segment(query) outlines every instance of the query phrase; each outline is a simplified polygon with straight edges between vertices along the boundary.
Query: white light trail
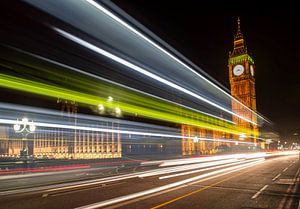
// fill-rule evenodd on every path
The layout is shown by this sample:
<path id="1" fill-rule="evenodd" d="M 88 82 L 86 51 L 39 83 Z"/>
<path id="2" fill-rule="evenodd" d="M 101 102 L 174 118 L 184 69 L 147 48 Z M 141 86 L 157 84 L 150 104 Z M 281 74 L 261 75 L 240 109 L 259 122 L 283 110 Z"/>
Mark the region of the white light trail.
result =
<path id="1" fill-rule="evenodd" d="M 230 166 L 237 165 L 242 163 L 246 163 L 244 161 L 240 161 L 236 162 L 227 164 L 220 163 L 218 164 L 222 164 L 222 165 L 211 167 L 201 169 L 190 171 L 174 174 L 160 177 L 159 176 L 160 181 L 162 179 L 172 178 L 185 175 L 188 175 L 201 172 L 211 170 L 222 168 Z M 253 159 L 255 160 L 246 161 L 249 162 L 258 161 L 256 160 L 258 159 Z"/>
<path id="2" fill-rule="evenodd" d="M 184 139 L 189 139 L 190 137 L 180 135 L 166 134 L 157 133 L 143 132 L 138 131 L 122 130 L 117 129 L 99 128 L 92 127 L 78 126 L 70 125 L 58 124 L 50 123 L 34 122 L 34 124 L 38 127 L 59 128 L 64 129 L 83 130 L 87 131 L 104 132 L 112 133 L 129 134 L 143 136 L 153 136 L 157 137 L 176 138 L 181 139 L 186 138 Z M 233 140 L 217 139 L 203 138 L 199 137 L 200 140 L 211 141 L 218 142 L 222 142 L 235 143 L 236 141 L 237 140 Z M 16 122 L 15 120 L 1 119 L 0 120 L 0 124 L 15 124 Z M 249 142 L 238 141 L 240 143 L 253 145 L 255 143 Z"/>
<path id="3" fill-rule="evenodd" d="M 177 187 L 181 186 L 185 184 L 192 183 L 196 181 L 203 180 L 207 180 L 204 178 L 209 177 L 209 180 L 210 179 L 225 175 L 244 169 L 260 164 L 264 162 L 264 160 L 257 160 L 259 161 L 244 164 L 215 171 L 204 174 L 187 179 L 155 188 L 136 193 L 123 196 L 96 203 L 76 208 L 79 209 L 91 209 L 103 207 L 121 202 L 126 201 L 144 196 L 159 192 Z"/>
<path id="4" fill-rule="evenodd" d="M 236 124 L 236 123 L 230 120 L 205 112 L 195 109 L 179 103 L 159 97 L 155 95 L 138 90 L 133 88 L 104 78 L 91 73 L 89 73 L 87 72 L 62 63 L 49 59 L 42 56 L 25 51 L 11 46 L 5 45 L 8 47 L 15 50 L 20 52 L 31 56 L 37 58 L 68 69 L 97 79 L 116 85 L 132 91 L 140 93 L 150 97 L 154 98 L 170 103 L 177 105 L 181 107 L 186 108 L 193 111 L 224 121 L 228 122 L 232 124 Z"/>
<path id="5" fill-rule="evenodd" d="M 264 118 L 264 117 L 258 114 L 245 105 L 235 98 L 233 97 L 217 85 L 212 82 L 208 79 L 203 76 L 196 71 L 180 60 L 176 57 L 160 46 L 153 41 L 137 30 L 121 19 L 105 8 L 104 7 L 93 0 L 86 0 L 86 2 L 87 2 L 111 18 L 115 21 L 122 25 L 132 32 L 140 37 L 149 43 L 153 46 L 161 51 L 183 66 L 208 83 L 220 91 L 233 100 L 238 103 L 246 109 L 264 120 L 268 122 L 270 122 Z"/>
<path id="6" fill-rule="evenodd" d="M 39 114 L 41 118 L 45 118 L 45 116 L 53 116 L 61 118 L 61 116 L 69 117 L 71 116 L 66 113 L 62 113 L 61 111 L 45 109 L 37 107 L 33 107 L 29 106 L 19 105 L 8 103 L 1 103 L 0 101 L 0 111 L 3 112 L 11 111 L 16 112 L 20 112 L 20 114 L 26 114 L 30 113 Z M 87 115 L 78 113 L 76 115 L 77 122 L 80 120 L 89 120 L 91 124 L 91 122 L 96 122 L 103 121 L 111 123 L 116 123 L 128 126 L 140 127 L 144 127 L 147 129 L 153 129 L 167 131 L 175 131 L 175 129 L 173 128 L 162 126 L 145 123 L 117 119 L 98 116 Z M 14 117 L 9 114 L 5 115 L 6 119 L 10 119 Z M 4 116 L 3 113 L 2 116 Z M 15 123 L 18 124 L 18 122 Z"/>
<path id="7" fill-rule="evenodd" d="M 124 180 L 132 178 L 135 178 L 142 174 L 155 172 L 157 169 L 154 170 L 144 171 L 116 176 L 109 177 L 98 179 L 89 180 L 85 180 L 77 182 L 72 182 L 57 184 L 44 186 L 40 186 L 32 188 L 18 189 L 0 192 L 0 196 L 5 196 L 9 195 L 22 194 L 30 192 L 39 192 L 50 193 L 60 191 L 64 191 L 70 189 L 80 188 L 82 187 L 98 185 L 100 184 L 112 182 Z M 228 157 L 231 156 L 233 160 L 236 160 L 237 156 L 241 156 L 241 155 L 245 156 L 249 154 L 243 153 L 245 154 L 226 155 L 224 155 Z M 224 170 L 219 175 L 215 176 L 211 176 L 210 178 L 215 178 L 222 175 L 225 175 L 232 172 L 230 171 L 226 173 L 222 173 Z M 211 158 L 211 161 L 214 161 L 216 159 L 213 157 L 205 157 L 207 158 Z M 208 180 L 208 178 L 205 178 L 200 181 L 203 181 Z M 246 161 L 243 162 L 250 162 L 250 160 Z M 191 160 L 194 158 L 188 158 Z M 193 161 L 192 161 L 188 163 L 193 163 Z M 258 164 L 261 161 L 257 161 Z M 247 166 L 248 165 L 244 164 L 243 165 Z M 217 157 L 221 157 L 223 156 L 219 156 Z M 167 162 L 169 161 L 171 160 L 167 160 Z M 157 161 L 153 161 L 151 162 L 155 162 Z M 249 165 L 249 167 L 251 166 L 253 165 Z M 232 168 L 231 166 L 229 169 Z M 148 164 L 151 165 L 151 163 Z M 280 152 L 283 153 L 285 152 Z M 234 170 L 237 171 L 239 170 Z"/>
<path id="8" fill-rule="evenodd" d="M 161 165 L 158 166 L 162 167 L 167 166 L 171 166 L 187 164 L 197 163 L 201 163 L 205 162 L 222 160 L 229 159 L 242 159 L 246 157 L 246 154 L 244 153 L 240 154 L 231 154 L 216 156 L 205 157 L 195 158 L 176 159 L 160 161 L 156 161 L 157 162 Z M 142 164 L 146 164 L 149 162 L 142 162 Z M 154 162 L 156 162 L 155 161 L 151 161 Z"/>
<path id="9" fill-rule="evenodd" d="M 201 168 L 215 166 L 211 168 L 218 168 L 217 164 L 218 165 L 222 164 L 231 165 L 231 163 L 236 162 L 237 162 L 237 159 L 231 159 L 227 160 L 215 161 L 204 163 L 192 164 L 169 167 L 168 167 L 157 169 L 152 172 L 141 174 L 137 176 L 141 178 L 142 178 L 159 175 L 172 173 L 176 172 L 180 172 L 190 170 L 197 169 Z M 242 163 L 240 162 L 244 160 L 239 160 L 239 162 L 237 163 Z"/>
<path id="10" fill-rule="evenodd" d="M 147 76 L 168 86 L 178 90 L 187 94 L 202 101 L 215 107 L 226 112 L 239 118 L 255 125 L 257 125 L 258 124 L 240 115 L 235 113 L 230 110 L 219 105 L 193 92 L 178 85 L 148 71 L 123 59 L 94 45 L 75 36 L 58 28 L 54 27 L 53 28 L 53 29 L 66 38 L 75 42 L 82 46 L 83 46 L 108 58 L 113 60 L 134 70 Z"/>

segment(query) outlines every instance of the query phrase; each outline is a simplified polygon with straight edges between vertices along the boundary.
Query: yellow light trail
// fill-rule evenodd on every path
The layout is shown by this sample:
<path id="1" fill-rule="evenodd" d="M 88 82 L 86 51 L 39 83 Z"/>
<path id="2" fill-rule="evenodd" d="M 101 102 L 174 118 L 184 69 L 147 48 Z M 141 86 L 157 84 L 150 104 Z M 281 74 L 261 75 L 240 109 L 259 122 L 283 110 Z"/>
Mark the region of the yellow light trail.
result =
<path id="1" fill-rule="evenodd" d="M 137 115 L 147 118 L 158 120 L 166 121 L 179 124 L 185 124 L 212 130 L 235 134 L 239 135 L 243 134 L 252 134 L 251 130 L 241 128 L 229 123 L 195 112 L 189 110 L 181 107 L 180 109 L 176 106 L 172 104 L 166 104 L 166 102 L 162 102 L 156 101 L 145 96 L 143 97 L 140 96 L 137 98 L 128 91 L 127 95 L 133 99 L 127 102 L 119 101 L 115 106 L 121 108 L 122 112 L 131 115 Z M 9 75 L 0 74 L 0 86 L 7 88 L 54 98 L 59 98 L 67 100 L 75 101 L 82 104 L 95 106 L 95 107 L 101 104 L 106 108 L 111 107 L 111 103 L 108 102 L 106 98 L 76 91 L 53 85 L 44 84 L 39 82 L 29 80 Z"/>

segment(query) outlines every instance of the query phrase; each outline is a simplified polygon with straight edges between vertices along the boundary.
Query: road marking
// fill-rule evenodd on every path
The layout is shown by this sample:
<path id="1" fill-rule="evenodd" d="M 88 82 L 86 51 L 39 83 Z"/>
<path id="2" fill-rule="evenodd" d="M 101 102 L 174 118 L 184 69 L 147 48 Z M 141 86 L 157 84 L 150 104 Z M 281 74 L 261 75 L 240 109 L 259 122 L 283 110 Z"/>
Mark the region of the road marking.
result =
<path id="1" fill-rule="evenodd" d="M 160 192 L 145 196 L 138 198 L 133 199 L 125 202 L 122 202 L 118 204 L 106 207 L 104 208 L 107 209 L 111 209 L 120 208 L 126 205 L 127 205 L 143 200 L 163 194 L 176 190 L 189 186 L 187 185 L 183 185 L 175 188 L 172 188 L 168 190 L 165 190 Z"/>
<path id="2" fill-rule="evenodd" d="M 286 167 L 283 171 L 284 172 L 290 167 L 294 164 L 292 162 L 290 165 Z"/>
<path id="3" fill-rule="evenodd" d="M 281 172 L 284 172 L 290 167 L 294 164 L 292 162 L 289 166 L 282 170 L 284 171 Z"/>
<path id="4" fill-rule="evenodd" d="M 92 204 L 79 207 L 76 209 L 91 209 L 98 208 L 118 203 L 138 198 L 144 196 L 149 195 L 173 188 L 174 188 L 194 182 L 204 181 L 204 180 L 216 178 L 222 176 L 227 175 L 231 173 L 239 171 L 243 169 L 249 168 L 259 164 L 263 164 L 264 160 L 258 160 L 255 162 L 253 162 L 245 164 L 218 170 L 190 178 L 179 181 L 173 183 L 158 187 L 127 195 L 95 203 Z"/>
<path id="5" fill-rule="evenodd" d="M 43 194 L 42 197 L 44 198 L 48 196 L 48 194 Z"/>
<path id="6" fill-rule="evenodd" d="M 99 189 L 99 187 L 91 187 L 90 188 L 80 189 L 73 190 L 64 192 L 62 192 L 46 194 L 48 197 L 48 195 L 51 196 L 55 197 L 56 196 L 62 196 L 71 194 L 85 191 L 94 190 Z M 128 182 L 118 182 L 120 183 L 108 184 L 102 184 L 100 187 L 101 188 L 105 188 L 103 187 L 107 188 L 108 187 L 124 184 Z"/>
<path id="7" fill-rule="evenodd" d="M 291 184 L 286 191 L 286 194 L 290 194 L 291 193 L 294 186 L 296 187 L 297 185 L 296 186 L 296 181 L 300 179 L 299 177 L 300 169 L 298 169 L 297 173 L 295 175 L 293 181 L 294 179 L 294 184 L 295 185 Z M 289 204 L 290 200 L 287 198 L 289 198 L 288 195 L 284 195 L 284 196 L 278 206 L 278 209 L 282 209 L 286 206 L 285 205 Z"/>
<path id="8" fill-rule="evenodd" d="M 260 195 L 269 185 L 265 185 L 264 187 L 259 190 L 256 194 L 251 197 L 251 199 L 254 199 Z"/>
<path id="9" fill-rule="evenodd" d="M 293 185 L 294 183 L 294 179 L 284 179 L 283 178 L 279 179 L 276 183 L 278 184 L 289 185 Z"/>
<path id="10" fill-rule="evenodd" d="M 279 173 L 279 174 L 275 176 L 272 180 L 273 181 L 275 181 L 280 175 L 281 177 L 281 173 Z"/>
<path id="11" fill-rule="evenodd" d="M 300 209 L 300 201 L 299 199 L 298 208 L 299 209 Z"/>
<path id="12" fill-rule="evenodd" d="M 299 169 L 298 172 L 298 176 L 294 183 L 293 188 L 291 192 L 292 194 L 296 194 L 297 189 L 298 187 L 298 183 L 300 180 L 299 173 Z M 294 198 L 290 197 L 286 205 L 286 208 L 291 208 L 293 200 L 293 199 Z"/>
<path id="13" fill-rule="evenodd" d="M 226 181 L 243 174 L 247 172 L 243 172 L 238 174 L 227 178 L 213 184 L 206 186 L 202 188 L 186 194 L 178 197 L 169 201 L 165 202 L 161 204 L 151 208 L 152 209 L 156 209 L 164 206 L 177 201 L 184 198 L 199 192 L 203 191 L 212 187 L 216 186 L 216 185 Z"/>

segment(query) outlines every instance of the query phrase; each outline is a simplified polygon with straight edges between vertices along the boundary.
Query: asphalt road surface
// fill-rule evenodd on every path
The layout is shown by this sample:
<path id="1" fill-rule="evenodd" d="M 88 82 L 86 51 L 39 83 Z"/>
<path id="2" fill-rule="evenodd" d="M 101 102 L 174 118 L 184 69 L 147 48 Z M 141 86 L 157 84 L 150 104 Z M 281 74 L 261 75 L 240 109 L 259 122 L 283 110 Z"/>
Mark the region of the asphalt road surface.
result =
<path id="1" fill-rule="evenodd" d="M 233 158 L 213 160 L 206 162 L 187 162 L 180 164 L 181 161 L 170 161 L 164 166 L 159 167 L 154 164 L 145 169 L 141 167 L 113 173 L 109 176 L 97 176 L 97 171 L 87 171 L 96 173 L 96 178 L 62 183 L 38 185 L 20 188 L 15 186 L 22 180 L 42 182 L 48 175 L 17 178 L 14 187 L 13 178 L 6 185 L 6 189 L 2 186 L 6 180 L 0 178 L 0 208 L 32 208 L 36 209 L 45 208 L 124 208 L 132 209 L 149 208 L 190 208 L 213 209 L 299 209 L 299 190 L 300 166 L 299 155 L 289 155 L 264 159 L 259 157 L 255 158 Z M 62 173 L 55 177 L 64 176 L 82 174 L 83 170 L 76 173 Z"/>

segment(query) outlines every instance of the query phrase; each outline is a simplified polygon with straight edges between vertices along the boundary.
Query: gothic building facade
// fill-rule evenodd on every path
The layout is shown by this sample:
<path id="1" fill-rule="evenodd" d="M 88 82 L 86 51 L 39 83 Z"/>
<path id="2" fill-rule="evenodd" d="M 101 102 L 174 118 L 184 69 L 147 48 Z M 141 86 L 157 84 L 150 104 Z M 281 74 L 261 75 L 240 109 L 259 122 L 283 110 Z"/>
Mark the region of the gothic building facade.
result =
<path id="1" fill-rule="evenodd" d="M 257 143 L 257 138 L 259 134 L 257 125 L 256 108 L 255 74 L 255 67 L 253 58 L 249 55 L 241 29 L 240 18 L 238 18 L 237 25 L 237 32 L 234 38 L 233 49 L 229 54 L 228 62 L 229 76 L 229 80 L 232 99 L 232 111 L 235 115 L 232 115 L 232 120 L 238 127 L 250 130 L 250 134 L 247 134 L 247 137 L 242 140 L 255 143 Z M 198 153 L 205 154 L 214 154 L 222 144 L 226 146 L 232 146 L 232 144 L 224 142 L 217 142 L 202 140 L 194 140 L 194 136 L 197 136 L 210 139 L 240 139 L 240 136 L 228 134 L 217 131 L 207 130 L 202 128 L 194 127 L 187 125 L 181 125 L 182 135 L 182 155 L 193 155 Z M 260 142 L 260 147 L 264 149 L 264 144 Z M 237 115 L 241 116 L 247 120 L 242 119 L 236 116 Z"/>

